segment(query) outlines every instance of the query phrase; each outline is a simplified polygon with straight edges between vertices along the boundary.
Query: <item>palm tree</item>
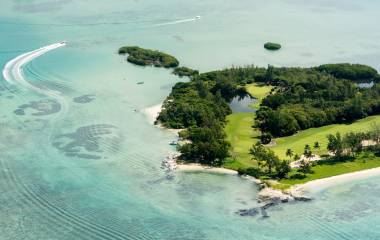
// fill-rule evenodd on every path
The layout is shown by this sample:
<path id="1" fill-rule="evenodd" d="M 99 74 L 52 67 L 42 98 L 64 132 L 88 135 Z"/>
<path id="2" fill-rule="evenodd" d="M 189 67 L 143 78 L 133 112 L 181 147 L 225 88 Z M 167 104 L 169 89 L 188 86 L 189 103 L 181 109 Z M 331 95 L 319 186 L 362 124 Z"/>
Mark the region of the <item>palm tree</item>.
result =
<path id="1" fill-rule="evenodd" d="M 314 148 L 315 150 L 320 149 L 320 145 L 318 141 L 317 140 L 314 144 Z"/>
<path id="2" fill-rule="evenodd" d="M 291 149 L 287 149 L 286 154 L 287 157 L 292 158 L 292 157 L 294 154 L 293 150 Z"/>
<path id="3" fill-rule="evenodd" d="M 309 161 L 310 159 L 313 155 L 310 147 L 307 143 L 307 145 L 305 145 L 304 151 L 304 155 Z"/>
<path id="4" fill-rule="evenodd" d="M 319 154 L 320 145 L 318 141 L 317 140 L 314 144 L 314 150 L 316 150 Z"/>

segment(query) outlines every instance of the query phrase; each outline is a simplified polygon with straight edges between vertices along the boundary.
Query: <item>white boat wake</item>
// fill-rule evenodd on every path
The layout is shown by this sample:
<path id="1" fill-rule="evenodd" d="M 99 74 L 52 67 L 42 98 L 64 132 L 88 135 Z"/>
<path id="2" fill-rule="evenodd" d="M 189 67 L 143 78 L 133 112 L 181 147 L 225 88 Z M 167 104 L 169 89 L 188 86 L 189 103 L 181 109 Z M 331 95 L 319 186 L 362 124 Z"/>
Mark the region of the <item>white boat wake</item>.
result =
<path id="1" fill-rule="evenodd" d="M 200 16 L 196 16 L 196 17 L 188 19 L 179 20 L 165 23 L 158 24 L 152 25 L 155 26 L 161 26 L 172 25 L 179 24 L 183 23 L 196 21 L 201 19 L 201 17 Z"/>
<path id="2" fill-rule="evenodd" d="M 62 113 L 66 113 L 67 109 L 67 100 L 63 97 L 61 92 L 43 88 L 38 87 L 32 84 L 25 80 L 23 73 L 23 66 L 36 58 L 53 50 L 66 46 L 66 42 L 57 43 L 43 47 L 33 51 L 25 53 L 9 61 L 5 66 L 2 73 L 4 78 L 8 83 L 12 84 L 19 85 L 27 89 L 34 91 L 39 94 L 55 99 L 61 106 Z"/>

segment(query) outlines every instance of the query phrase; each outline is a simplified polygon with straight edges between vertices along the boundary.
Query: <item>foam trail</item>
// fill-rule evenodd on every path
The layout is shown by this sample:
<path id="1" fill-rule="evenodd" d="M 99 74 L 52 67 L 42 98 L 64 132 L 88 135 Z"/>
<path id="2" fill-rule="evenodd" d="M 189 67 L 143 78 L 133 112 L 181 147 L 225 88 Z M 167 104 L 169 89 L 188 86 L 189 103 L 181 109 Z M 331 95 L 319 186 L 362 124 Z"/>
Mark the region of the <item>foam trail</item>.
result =
<path id="1" fill-rule="evenodd" d="M 25 53 L 9 61 L 5 66 L 2 73 L 4 78 L 8 83 L 21 85 L 23 87 L 41 94 L 54 99 L 60 104 L 62 109 L 62 113 L 67 113 L 67 100 L 63 97 L 61 92 L 42 88 L 40 88 L 32 84 L 25 80 L 23 73 L 22 67 L 26 64 L 38 57 L 49 52 L 50 51 L 66 46 L 66 42 L 61 42 L 57 43 L 43 47 L 33 51 Z"/>
<path id="2" fill-rule="evenodd" d="M 179 24 L 183 23 L 196 21 L 200 19 L 200 17 L 196 17 L 194 18 L 186 19 L 174 21 L 160 24 L 156 24 L 152 26 L 161 26 L 172 25 Z"/>

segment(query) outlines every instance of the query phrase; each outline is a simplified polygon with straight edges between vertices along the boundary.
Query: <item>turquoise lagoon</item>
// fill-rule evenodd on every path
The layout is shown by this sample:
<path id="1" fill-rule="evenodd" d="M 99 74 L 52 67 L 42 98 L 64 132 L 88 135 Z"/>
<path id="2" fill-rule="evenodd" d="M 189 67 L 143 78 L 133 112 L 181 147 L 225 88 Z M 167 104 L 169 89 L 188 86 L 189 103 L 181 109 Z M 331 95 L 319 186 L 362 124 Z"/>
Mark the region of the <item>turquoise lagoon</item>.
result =
<path id="1" fill-rule="evenodd" d="M 0 10 L 0 64 L 2 69 L 8 61 L 23 53 L 64 40 L 68 41 L 68 46 L 50 52 L 25 65 L 23 71 L 26 80 L 42 90 L 60 91 L 62 98 L 60 102 L 16 84 L 10 84 L 0 77 L 0 239 L 250 239 L 264 240 L 301 239 L 362 239 L 380 239 L 380 189 L 378 177 L 339 185 L 314 193 L 315 200 L 309 203 L 285 204 L 268 210 L 269 217 L 241 217 L 235 213 L 240 209 L 248 209 L 256 206 L 257 189 L 254 185 L 238 177 L 203 173 L 181 173 L 167 174 L 161 167 L 161 161 L 173 150 L 168 143 L 176 137 L 169 132 L 151 125 L 141 110 L 164 101 L 174 83 L 181 80 L 171 75 L 168 70 L 133 66 L 115 53 L 121 45 L 135 45 L 162 50 L 178 57 L 183 65 L 204 71 L 244 64 L 288 66 L 307 66 L 330 62 L 358 62 L 368 64 L 379 69 L 380 49 L 379 2 L 368 0 L 361 1 L 345 0 L 326 1 L 282 0 L 259 1 L 253 0 L 223 1 L 219 0 L 167 1 L 112 0 L 107 1 L 61 0 L 38 0 L 28 1 L 2 0 Z M 284 48 L 274 53 L 263 50 L 263 43 L 269 41 L 280 42 Z M 62 111 L 63 104 L 67 107 L 67 111 Z M 198 14 L 202 19 L 193 20 Z"/>

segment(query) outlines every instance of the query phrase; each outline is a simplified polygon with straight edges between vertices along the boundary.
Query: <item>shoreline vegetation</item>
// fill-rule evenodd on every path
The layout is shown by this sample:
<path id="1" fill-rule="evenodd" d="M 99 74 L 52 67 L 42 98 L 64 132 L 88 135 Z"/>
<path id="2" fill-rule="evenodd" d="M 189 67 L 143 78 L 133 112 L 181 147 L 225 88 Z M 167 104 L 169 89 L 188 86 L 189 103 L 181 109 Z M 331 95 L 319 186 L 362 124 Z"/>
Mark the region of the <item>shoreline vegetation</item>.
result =
<path id="1" fill-rule="evenodd" d="M 174 70 L 174 74 L 190 77 L 190 81 L 177 83 L 162 105 L 155 124 L 171 129 L 179 129 L 179 137 L 182 143 L 176 146 L 180 153 L 178 160 L 192 165 L 179 165 L 179 169 L 198 170 L 217 169 L 216 172 L 228 172 L 241 175 L 249 175 L 262 181 L 264 185 L 285 191 L 300 189 L 297 185 L 358 171 L 380 167 L 380 129 L 377 125 L 380 120 L 380 77 L 376 70 L 368 66 L 356 64 L 329 64 L 316 67 L 305 68 L 285 67 L 277 68 L 270 66 L 263 68 L 252 65 L 202 73 L 186 68 Z M 254 113 L 232 113 L 229 104 L 236 96 L 243 97 L 249 95 L 259 100 L 251 107 L 258 110 Z M 371 88 L 362 88 L 355 83 L 363 80 L 374 83 Z M 346 124 L 348 129 L 342 132 L 342 128 Z M 364 145 L 363 142 L 374 142 L 370 145 Z M 297 161 L 297 164 L 289 164 Z"/>
<path id="2" fill-rule="evenodd" d="M 123 46 L 125 47 L 121 47 L 118 51 L 119 54 L 122 55 L 128 54 L 127 61 L 134 64 L 142 66 L 151 66 L 169 68 L 173 68 L 178 67 L 179 63 L 179 61 L 174 57 L 168 54 L 155 50 L 145 49 L 135 46 Z"/>

